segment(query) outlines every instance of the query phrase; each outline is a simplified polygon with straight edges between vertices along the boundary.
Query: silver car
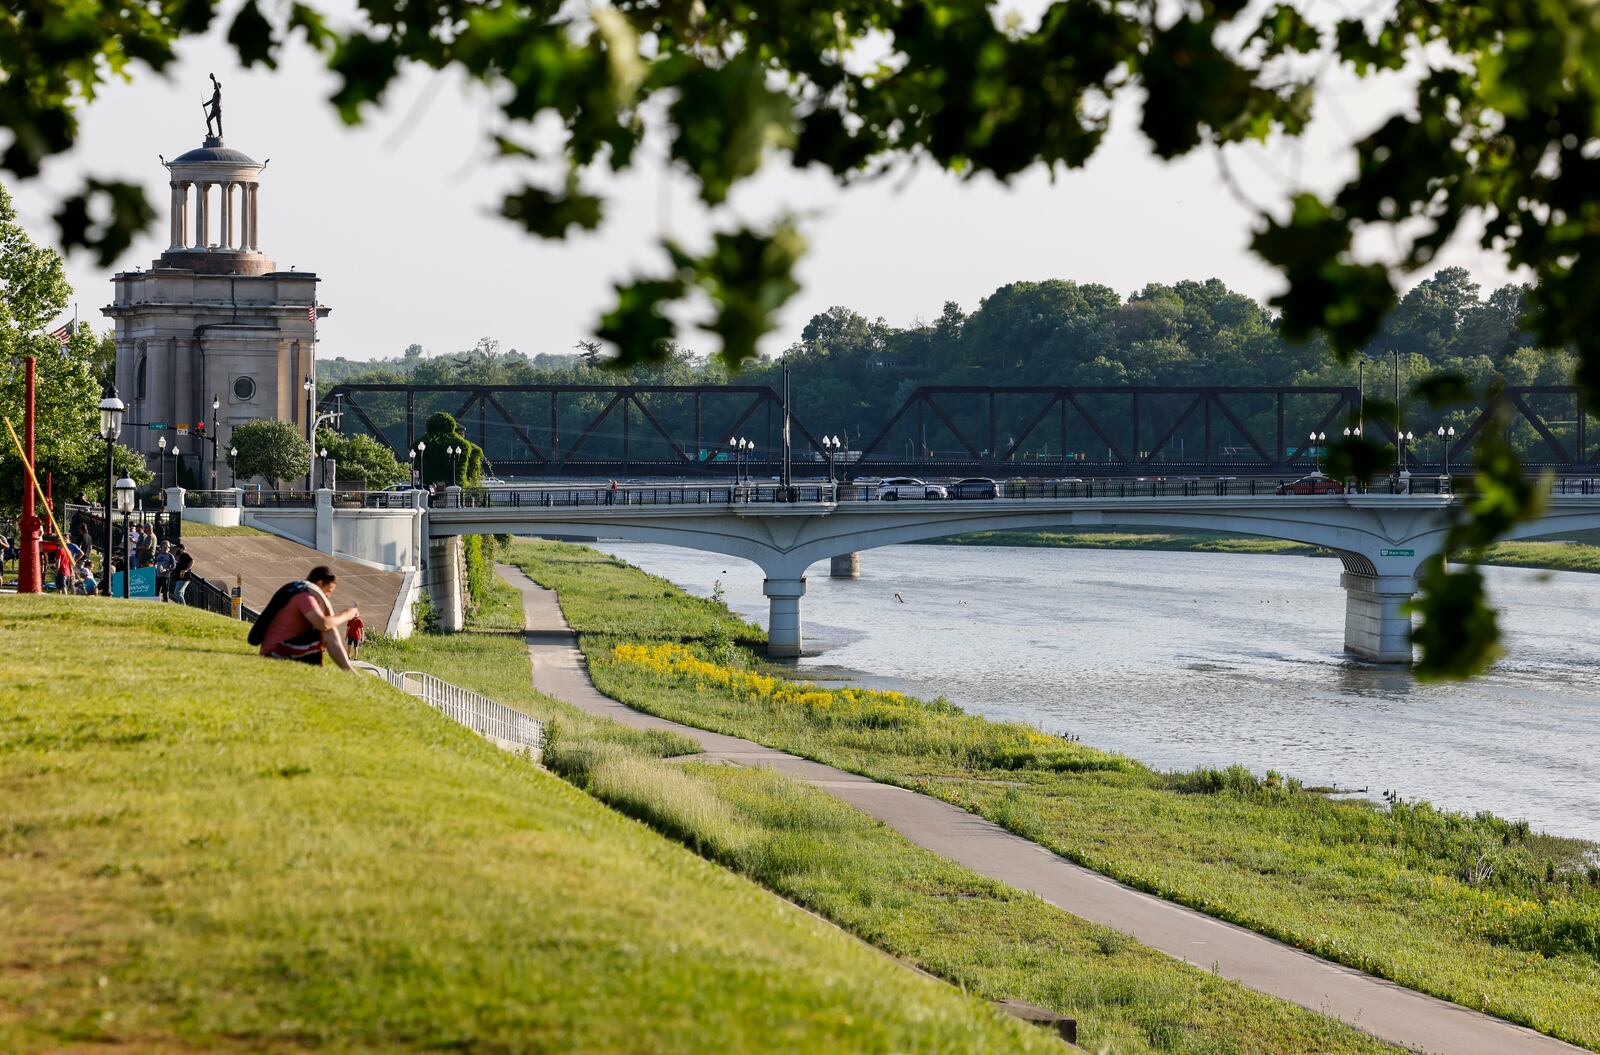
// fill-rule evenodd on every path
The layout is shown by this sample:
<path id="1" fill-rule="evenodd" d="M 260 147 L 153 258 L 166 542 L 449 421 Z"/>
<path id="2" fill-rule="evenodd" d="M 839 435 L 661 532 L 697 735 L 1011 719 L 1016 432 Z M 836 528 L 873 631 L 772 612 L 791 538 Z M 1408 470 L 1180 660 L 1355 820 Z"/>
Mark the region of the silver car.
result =
<path id="1" fill-rule="evenodd" d="M 880 500 L 893 501 L 904 499 L 920 499 L 927 500 L 948 498 L 947 489 L 940 485 L 929 483 L 918 478 L 904 477 L 885 478 L 878 486 L 877 496 Z"/>

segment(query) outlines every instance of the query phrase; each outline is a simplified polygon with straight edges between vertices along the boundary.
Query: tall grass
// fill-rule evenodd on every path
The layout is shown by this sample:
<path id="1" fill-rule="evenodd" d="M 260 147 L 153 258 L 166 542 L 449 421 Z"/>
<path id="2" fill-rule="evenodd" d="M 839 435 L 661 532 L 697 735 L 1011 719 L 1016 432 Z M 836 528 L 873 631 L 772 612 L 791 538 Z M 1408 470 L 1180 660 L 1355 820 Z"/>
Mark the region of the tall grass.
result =
<path id="1" fill-rule="evenodd" d="M 1169 774 L 1081 745 L 961 713 L 947 704 L 907 701 L 895 722 L 859 721 L 797 701 L 806 691 L 745 693 L 687 664 L 655 666 L 618 659 L 617 646 L 669 643 L 712 665 L 711 652 L 680 631 L 665 639 L 651 636 L 664 617 L 642 609 L 641 595 L 658 581 L 578 546 L 519 543 L 511 556 L 534 579 L 559 591 L 601 691 L 650 713 L 751 739 L 934 795 L 995 820 L 1074 860 L 1140 887 L 1359 968 L 1600 1050 L 1600 957 L 1595 952 L 1600 903 L 1600 869 L 1592 868 L 1587 843 L 1530 832 L 1526 825 L 1487 815 L 1466 816 L 1414 802 L 1387 807 L 1317 795 L 1276 774 L 1258 777 L 1241 768 Z M 738 665 L 770 675 L 748 651 Z"/>

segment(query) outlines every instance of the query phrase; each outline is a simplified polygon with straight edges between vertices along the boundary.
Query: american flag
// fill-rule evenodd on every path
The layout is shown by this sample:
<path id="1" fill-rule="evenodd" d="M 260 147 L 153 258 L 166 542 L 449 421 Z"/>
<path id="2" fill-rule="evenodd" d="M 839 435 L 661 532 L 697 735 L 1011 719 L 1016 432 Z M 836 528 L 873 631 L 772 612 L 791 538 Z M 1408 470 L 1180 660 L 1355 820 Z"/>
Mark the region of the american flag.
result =
<path id="1" fill-rule="evenodd" d="M 316 303 L 313 301 L 308 308 L 307 319 L 314 323 L 316 320 Z"/>
<path id="2" fill-rule="evenodd" d="M 65 345 L 69 343 L 71 339 L 73 327 L 71 323 L 65 323 L 54 330 L 50 331 L 50 336 L 58 340 L 60 344 Z"/>

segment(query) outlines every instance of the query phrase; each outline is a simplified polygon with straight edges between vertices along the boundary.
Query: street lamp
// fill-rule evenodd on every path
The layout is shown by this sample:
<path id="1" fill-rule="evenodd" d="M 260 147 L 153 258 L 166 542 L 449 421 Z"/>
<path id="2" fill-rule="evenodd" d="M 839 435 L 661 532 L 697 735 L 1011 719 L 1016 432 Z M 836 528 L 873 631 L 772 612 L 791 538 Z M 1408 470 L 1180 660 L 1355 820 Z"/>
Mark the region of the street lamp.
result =
<path id="1" fill-rule="evenodd" d="M 236 462 L 238 451 L 236 447 L 230 447 L 230 458 L 229 462 L 230 474 L 230 478 L 232 487 L 237 488 L 237 475 Z"/>
<path id="2" fill-rule="evenodd" d="M 100 417 L 100 435 L 106 444 L 106 489 L 104 507 L 104 563 L 101 591 L 104 596 L 111 597 L 110 571 L 113 543 L 112 512 L 113 493 L 115 488 L 114 473 L 114 447 L 121 430 L 125 407 L 123 403 L 117 396 L 114 385 L 108 383 L 104 391 L 104 397 L 99 405 Z"/>
<path id="3" fill-rule="evenodd" d="M 1327 437 L 1325 432 L 1318 432 L 1314 431 L 1309 434 L 1309 438 L 1314 454 L 1316 471 L 1320 474 L 1321 470 L 1320 465 L 1322 446 L 1325 442 Z"/>
<path id="4" fill-rule="evenodd" d="M 841 440 L 836 436 L 823 436 L 821 442 L 828 459 L 828 471 L 830 484 L 834 483 L 835 476 L 834 465 L 835 454 L 842 448 Z"/>
<path id="5" fill-rule="evenodd" d="M 426 445 L 425 441 L 419 440 L 416 445 L 419 461 L 419 481 L 425 488 L 427 483 L 425 475 L 425 457 Z"/>
<path id="6" fill-rule="evenodd" d="M 1449 460 L 1450 448 L 1456 435 L 1456 431 L 1453 426 L 1447 427 L 1441 425 L 1436 432 L 1441 440 L 1443 469 L 1443 475 L 1449 478 Z"/>
<path id="7" fill-rule="evenodd" d="M 175 441 L 172 447 L 170 453 L 174 460 L 173 485 L 175 487 L 179 486 L 179 472 L 181 465 L 181 452 Z M 163 491 L 162 498 L 164 506 L 165 500 L 165 491 Z"/>
<path id="8" fill-rule="evenodd" d="M 212 445 L 212 450 L 210 480 L 210 490 L 216 490 L 217 476 L 217 459 L 220 436 L 219 423 L 220 398 L 214 394 L 211 405 L 213 413 L 212 418 L 212 429 L 210 437 Z"/>
<path id="9" fill-rule="evenodd" d="M 311 376 L 307 375 L 304 379 L 303 386 L 306 393 L 306 439 L 314 454 L 315 437 L 314 432 L 315 425 L 314 406 L 313 402 L 316 385 Z M 308 464 L 308 471 L 306 479 L 308 493 L 313 489 L 313 467 Z"/>
<path id="10" fill-rule="evenodd" d="M 450 456 L 452 469 L 452 486 L 459 486 L 459 459 L 464 450 L 458 445 L 453 446 L 447 446 L 446 451 Z"/>
<path id="11" fill-rule="evenodd" d="M 165 435 L 158 437 L 158 492 L 164 496 L 165 492 L 165 459 L 167 443 Z"/>
<path id="12" fill-rule="evenodd" d="M 417 474 L 417 451 L 415 447 L 411 447 L 408 452 L 408 462 L 411 475 L 411 482 L 414 487 L 418 481 Z"/>
<path id="13" fill-rule="evenodd" d="M 326 447 L 320 449 L 320 457 L 322 461 L 321 470 L 322 484 L 325 488 L 328 482 L 327 479 L 327 467 L 326 463 L 328 456 L 328 451 Z"/>
<path id="14" fill-rule="evenodd" d="M 1407 445 L 1415 440 L 1415 433 L 1407 431 L 1399 434 L 1400 446 L 1400 463 L 1402 472 L 1407 471 Z"/>
<path id="15" fill-rule="evenodd" d="M 136 486 L 133 480 L 125 476 L 117 480 L 114 485 L 116 509 L 122 514 L 124 534 L 123 535 L 125 548 L 123 573 L 124 577 L 122 595 L 125 600 L 130 597 L 130 584 L 132 567 L 129 528 L 129 519 L 133 510 Z M 110 577 L 108 552 L 107 582 Z M 110 519 L 110 512 L 108 508 L 108 524 Z"/>

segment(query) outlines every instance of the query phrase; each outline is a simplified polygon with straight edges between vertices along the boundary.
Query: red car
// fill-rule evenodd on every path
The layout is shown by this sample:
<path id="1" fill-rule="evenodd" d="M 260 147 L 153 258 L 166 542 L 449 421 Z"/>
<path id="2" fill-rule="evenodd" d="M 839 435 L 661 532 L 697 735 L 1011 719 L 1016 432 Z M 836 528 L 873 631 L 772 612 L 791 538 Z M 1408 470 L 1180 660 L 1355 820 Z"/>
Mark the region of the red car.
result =
<path id="1" fill-rule="evenodd" d="M 1306 476 L 1291 482 L 1278 484 L 1275 493 L 1279 495 L 1309 495 L 1327 494 L 1342 495 L 1345 491 L 1344 483 L 1319 473 Z"/>

